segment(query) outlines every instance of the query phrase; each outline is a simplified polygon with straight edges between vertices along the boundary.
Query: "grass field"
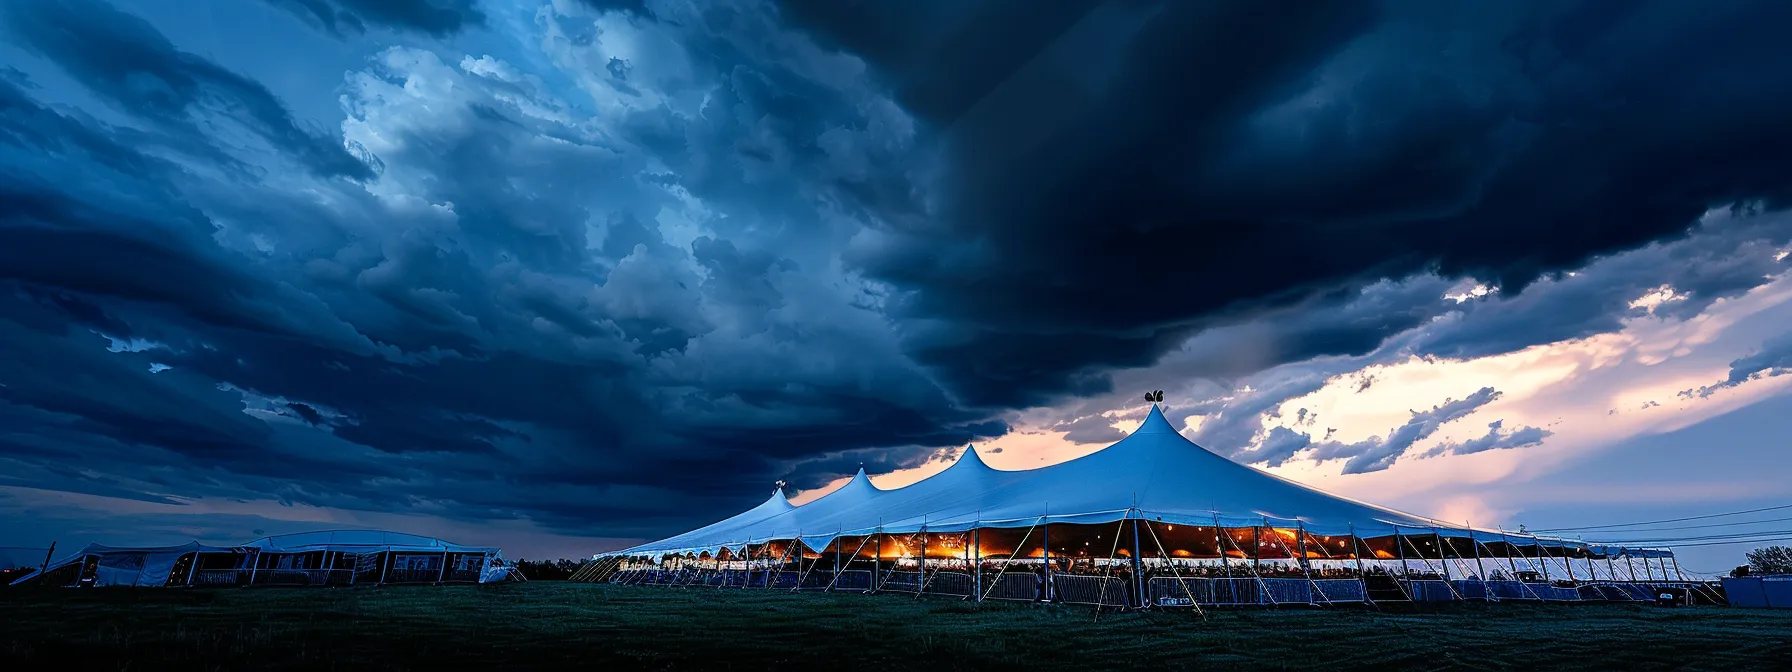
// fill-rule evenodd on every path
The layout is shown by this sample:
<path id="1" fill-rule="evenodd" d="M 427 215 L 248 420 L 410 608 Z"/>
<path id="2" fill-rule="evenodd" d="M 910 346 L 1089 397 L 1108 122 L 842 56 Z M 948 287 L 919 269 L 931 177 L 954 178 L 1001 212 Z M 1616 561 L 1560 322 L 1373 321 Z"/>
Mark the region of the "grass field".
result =
<path id="1" fill-rule="evenodd" d="M 991 603 L 980 607 L 948 599 L 705 589 L 673 589 L 537 582 L 483 587 L 339 589 L 0 591 L 0 669 L 310 669 L 383 667 L 393 669 L 545 668 L 632 669 L 758 669 L 794 665 L 817 670 L 1134 668 L 1139 669 L 1705 669 L 1710 670 L 1785 669 L 1792 664 L 1792 612 L 1615 605 L 1456 604 L 1401 611 L 1350 608 L 1210 611 L 1205 620 L 1188 611 L 1096 614 L 1091 608 Z"/>

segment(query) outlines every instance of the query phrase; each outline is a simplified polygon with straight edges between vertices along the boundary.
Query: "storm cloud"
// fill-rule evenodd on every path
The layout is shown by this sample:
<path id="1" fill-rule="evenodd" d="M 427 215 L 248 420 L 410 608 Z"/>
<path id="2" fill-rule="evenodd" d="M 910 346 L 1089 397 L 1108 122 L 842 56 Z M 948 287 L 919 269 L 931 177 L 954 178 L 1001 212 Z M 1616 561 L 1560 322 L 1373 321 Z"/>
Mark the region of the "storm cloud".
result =
<path id="1" fill-rule="evenodd" d="M 309 73 L 339 83 L 337 114 L 321 126 L 295 114 L 289 86 L 253 77 L 229 55 L 185 45 L 122 2 L 9 3 L 0 94 L 0 343 L 0 483 L 165 503 L 220 497 L 485 520 L 527 519 L 554 530 L 613 536 L 665 534 L 758 501 L 776 479 L 810 489 L 857 470 L 910 469 L 1008 431 L 1017 411 L 1055 405 L 1049 426 L 1087 443 L 1118 439 L 1113 411 L 1140 389 L 1176 389 L 1178 419 L 1202 417 L 1196 439 L 1244 463 L 1344 459 L 1348 473 L 1384 468 L 1445 425 L 1493 401 L 1492 389 L 1421 411 L 1383 440 L 1338 444 L 1308 418 L 1265 430 L 1265 416 L 1378 357 L 1478 357 L 1616 330 L 1628 319 L 1683 319 L 1783 272 L 1792 152 L 1792 82 L 1783 3 L 1114 2 L 563 1 L 509 9 L 455 0 L 270 0 L 275 18 L 365 57 L 354 70 Z M 1549 432 L 1495 427 L 1449 454 L 1532 445 Z M 1480 284 L 1482 299 L 1444 299 Z"/>

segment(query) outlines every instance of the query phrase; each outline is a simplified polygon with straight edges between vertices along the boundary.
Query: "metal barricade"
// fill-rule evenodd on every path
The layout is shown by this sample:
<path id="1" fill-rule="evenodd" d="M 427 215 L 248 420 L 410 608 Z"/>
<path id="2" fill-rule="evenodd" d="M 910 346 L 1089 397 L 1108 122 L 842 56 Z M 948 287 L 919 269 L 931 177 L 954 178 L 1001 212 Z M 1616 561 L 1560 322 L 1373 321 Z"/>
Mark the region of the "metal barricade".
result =
<path id="1" fill-rule="evenodd" d="M 813 570 L 801 577 L 800 584 L 797 589 L 804 590 L 820 590 L 828 588 L 833 580 L 834 572 L 830 570 Z"/>
<path id="2" fill-rule="evenodd" d="M 879 590 L 885 591 L 919 593 L 924 578 L 923 572 L 915 571 L 892 571 L 886 573 Z"/>
<path id="3" fill-rule="evenodd" d="M 1441 580 L 1411 580 L 1406 582 L 1408 593 L 1413 601 L 1451 601 L 1456 599 L 1456 595 L 1449 583 Z"/>
<path id="4" fill-rule="evenodd" d="M 1209 580 L 1213 604 L 1267 604 L 1268 601 L 1264 599 L 1256 579 L 1250 578 L 1216 578 Z"/>
<path id="5" fill-rule="evenodd" d="M 963 596 L 973 595 L 975 589 L 974 584 L 974 578 L 969 574 L 961 572 L 953 572 L 939 571 L 934 574 L 924 590 L 930 594 L 937 594 Z"/>
<path id="6" fill-rule="evenodd" d="M 1498 599 L 1540 599 L 1541 595 L 1534 595 L 1527 589 L 1526 585 L 1517 581 L 1504 580 L 1502 581 L 1490 581 L 1486 584 L 1490 594 Z"/>
<path id="7" fill-rule="evenodd" d="M 1318 600 L 1323 603 L 1335 603 L 1362 602 L 1366 600 L 1366 595 L 1363 583 L 1356 579 L 1320 579 L 1314 581 L 1319 591 Z"/>
<path id="8" fill-rule="evenodd" d="M 841 572 L 833 585 L 833 590 L 841 590 L 864 591 L 872 588 L 872 572 L 868 570 L 847 570 Z"/>
<path id="9" fill-rule="evenodd" d="M 1039 599 L 1039 576 L 1029 573 L 1004 573 L 998 578 L 986 578 L 985 587 L 987 599 L 1030 601 Z"/>
<path id="10" fill-rule="evenodd" d="M 1266 591 L 1266 602 L 1278 604 L 1291 604 L 1316 603 L 1318 598 L 1314 595 L 1312 583 L 1306 579 L 1280 578 L 1262 579 L 1261 589 Z"/>
<path id="11" fill-rule="evenodd" d="M 218 569 L 214 570 L 194 570 L 190 586 L 233 586 L 247 584 L 249 576 L 249 570 L 227 569 Z"/>
<path id="12" fill-rule="evenodd" d="M 1125 607 L 1131 603 L 1128 597 L 1132 589 L 1130 582 L 1119 578 L 1088 575 L 1064 575 L 1060 574 L 1053 577 L 1056 588 L 1056 592 L 1059 602 Z"/>
<path id="13" fill-rule="evenodd" d="M 1152 604 L 1162 606 L 1188 606 L 1185 602 L 1190 603 L 1209 604 L 1213 603 L 1213 595 L 1211 585 L 1206 579 L 1167 577 L 1160 576 L 1149 579 L 1147 583 L 1148 598 Z"/>

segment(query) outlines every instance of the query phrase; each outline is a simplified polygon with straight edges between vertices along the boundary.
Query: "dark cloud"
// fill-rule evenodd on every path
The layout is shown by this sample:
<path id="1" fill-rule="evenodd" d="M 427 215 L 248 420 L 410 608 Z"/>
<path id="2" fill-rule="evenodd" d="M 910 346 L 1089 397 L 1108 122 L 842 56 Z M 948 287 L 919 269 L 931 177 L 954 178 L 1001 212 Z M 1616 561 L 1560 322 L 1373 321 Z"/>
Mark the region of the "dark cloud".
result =
<path id="1" fill-rule="evenodd" d="M 419 32 L 440 37 L 450 35 L 468 27 L 482 24 L 485 16 L 477 9 L 475 0 L 265 0 L 334 35 L 347 36 L 364 34 L 370 25 Z"/>
<path id="2" fill-rule="evenodd" d="M 72 0 L 68 2 L 13 3 L 0 14 L 14 43 L 52 62 L 94 94 L 128 114 L 185 136 L 186 144 L 204 146 L 218 123 L 237 124 L 319 175 L 367 179 L 375 174 L 363 157 L 350 153 L 336 137 L 319 129 L 305 128 L 264 85 L 204 58 L 178 49 L 145 20 L 122 12 L 99 0 Z M 220 153 L 207 148 L 192 150 L 214 158 Z"/>
<path id="3" fill-rule="evenodd" d="M 1489 430 L 1487 434 L 1462 442 L 1443 442 L 1426 452 L 1422 457 L 1432 457 L 1444 455 L 1465 455 L 1494 450 L 1520 448 L 1540 445 L 1543 440 L 1553 435 L 1552 431 L 1531 426 L 1525 426 L 1509 431 L 1503 429 L 1503 420 L 1496 420 L 1488 424 Z"/>
<path id="4" fill-rule="evenodd" d="M 1747 356 L 1739 358 L 1731 362 L 1728 376 L 1723 380 L 1710 385 L 1680 392 L 1680 398 L 1706 398 L 1721 390 L 1735 387 L 1752 380 L 1783 375 L 1792 371 L 1792 333 L 1780 335 L 1765 342 L 1759 350 Z"/>
<path id="5" fill-rule="evenodd" d="M 1781 2 L 1736 3 L 1708 13 L 1672 3 L 1445 5 L 1434 3 L 1128 3 L 1041 5 L 1037 17 L 988 20 L 1001 4 L 887 6 L 791 2 L 792 14 L 832 43 L 861 54 L 896 83 L 902 101 L 942 132 L 949 184 L 938 223 L 919 224 L 894 214 L 852 250 L 852 259 L 896 288 L 895 313 L 933 326 L 909 333 L 910 350 L 971 403 L 1020 404 L 1107 389 L 1107 370 L 1146 365 L 1219 317 L 1333 296 L 1336 288 L 1436 269 L 1448 277 L 1476 277 L 1515 295 L 1545 273 L 1578 267 L 1593 257 L 1682 233 L 1708 208 L 1751 198 L 1784 203 L 1792 132 L 1776 120 L 1792 112 L 1792 73 L 1778 65 L 1789 52 L 1770 26 L 1792 17 Z M 975 42 L 982 65 L 966 69 L 949 46 Z"/>
<path id="6" fill-rule="evenodd" d="M 1426 411 L 1410 411 L 1412 417 L 1405 424 L 1391 430 L 1386 438 L 1378 436 L 1348 444 L 1335 441 L 1327 441 L 1313 447 L 1312 458 L 1318 461 L 1346 459 L 1342 472 L 1348 474 L 1373 472 L 1387 469 L 1416 443 L 1432 436 L 1444 425 L 1468 415 L 1500 398 L 1501 393 L 1491 387 L 1484 387 L 1460 400 L 1450 399 Z"/>
<path id="7" fill-rule="evenodd" d="M 1119 438 L 1105 423 L 1141 391 L 1183 382 L 1178 420 L 1201 416 L 1197 440 L 1244 462 L 1278 464 L 1302 455 L 1348 460 L 1347 471 L 1381 469 L 1445 423 L 1479 407 L 1481 395 L 1425 411 L 1371 446 L 1312 440 L 1313 415 L 1265 431 L 1264 416 L 1362 366 L 1415 356 L 1470 357 L 1612 330 L 1628 319 L 1683 319 L 1776 273 L 1788 229 L 1777 216 L 1792 163 L 1780 4 L 1570 6 L 1156 2 L 672 3 L 602 0 L 534 6 L 535 21 L 487 22 L 469 1 L 276 0 L 275 4 L 340 37 L 393 28 L 418 43 L 369 53 L 365 68 L 311 73 L 340 86 L 341 116 L 326 129 L 302 125 L 251 66 L 197 55 L 108 4 L 83 2 L 9 4 L 5 32 L 34 62 L 0 74 L 0 352 L 25 354 L 0 363 L 0 482 L 165 503 L 191 498 L 269 499 L 295 505 L 432 513 L 474 521 L 528 519 L 560 531 L 658 535 L 757 501 L 775 479 L 813 489 L 864 466 L 874 474 L 950 458 L 966 443 L 1007 433 L 1012 409 L 1080 398 L 1044 423 L 1085 442 Z M 454 47 L 473 27 L 528 31 L 464 57 Z M 1453 451 L 1524 445 L 1526 431 L 1497 428 Z M 1500 291 L 1462 304 L 1442 297 L 1479 281 Z M 1637 308 L 1629 302 L 1667 285 L 1672 299 Z M 22 70 L 66 78 L 34 88 Z M 1694 220 L 1731 201 L 1749 210 Z"/>
<path id="8" fill-rule="evenodd" d="M 1101 415 L 1094 415 L 1059 424 L 1053 427 L 1052 431 L 1063 432 L 1065 440 L 1079 444 L 1110 444 L 1124 438 L 1125 434 L 1113 426 L 1114 419 Z"/>
<path id="9" fill-rule="evenodd" d="M 34 485 L 98 494 L 178 492 L 190 497 L 239 497 L 354 509 L 423 510 L 473 520 L 528 518 L 553 528 L 624 535 L 664 532 L 764 496 L 738 484 L 792 475 L 798 487 L 814 487 L 864 462 L 879 472 L 923 464 L 948 448 L 1007 432 L 1006 423 L 960 409 L 902 354 L 883 317 L 859 304 L 859 284 L 836 267 L 830 239 L 854 225 L 816 214 L 816 198 L 849 208 L 882 171 L 855 144 L 901 142 L 873 116 L 895 114 L 850 81 L 815 83 L 814 62 L 755 53 L 760 38 L 720 31 L 696 17 L 679 17 L 685 27 L 643 23 L 668 45 L 688 37 L 695 75 L 639 67 L 629 79 L 638 96 L 685 96 L 708 107 L 640 106 L 609 122 L 571 116 L 565 94 L 493 57 L 447 62 L 427 50 L 389 49 L 347 80 L 345 139 L 313 135 L 314 145 L 372 140 L 381 174 L 365 187 L 322 170 L 273 178 L 257 170 L 209 171 L 206 156 L 267 160 L 198 132 L 173 156 L 138 143 L 135 131 L 45 106 L 17 71 L 0 84 L 9 123 L 1 135 L 0 277 L 10 298 L 0 309 L 0 347 L 36 355 L 0 368 L 1 399 L 19 409 L 5 455 L 29 463 Z M 105 54 L 72 54 L 57 37 L 38 37 L 33 49 L 135 120 L 187 131 L 223 108 L 259 134 L 290 118 L 260 86 L 174 47 L 142 21 L 99 6 L 80 30 Z M 92 457 L 135 476 L 102 483 L 36 466 Z M 8 15 L 37 27 L 79 23 L 55 8 Z M 166 81 L 173 94 L 117 88 L 120 81 Z M 852 467 L 816 457 L 849 453 Z M 147 57 L 119 61 L 130 48 Z"/>

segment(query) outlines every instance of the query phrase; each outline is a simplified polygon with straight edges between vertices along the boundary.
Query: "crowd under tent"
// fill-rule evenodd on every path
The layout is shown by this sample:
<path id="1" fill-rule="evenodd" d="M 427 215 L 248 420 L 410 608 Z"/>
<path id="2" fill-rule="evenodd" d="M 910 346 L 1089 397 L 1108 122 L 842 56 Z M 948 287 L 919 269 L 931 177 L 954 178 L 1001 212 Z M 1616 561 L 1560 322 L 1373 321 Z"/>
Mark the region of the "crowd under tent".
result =
<path id="1" fill-rule="evenodd" d="M 1121 441 L 1089 455 L 1039 469 L 1008 471 L 988 467 L 972 446 L 944 471 L 905 487 L 883 490 L 870 483 L 863 469 L 838 489 L 801 506 L 790 504 L 780 487 L 762 504 L 724 520 L 673 537 L 594 557 L 573 579 L 593 582 L 944 594 L 971 599 L 1046 600 L 1126 607 L 1449 600 L 1648 600 L 1659 585 L 1692 586 L 1669 549 L 1604 545 L 1437 520 L 1336 496 L 1226 459 L 1182 437 L 1154 404 L 1140 427 Z"/>
<path id="2" fill-rule="evenodd" d="M 151 587 L 220 586 L 335 586 L 411 584 L 487 583 L 512 579 L 513 568 L 506 565 L 499 548 L 464 546 L 428 537 L 372 530 L 336 530 L 272 536 L 233 546 L 213 546 L 196 543 L 161 547 L 117 547 L 93 545 L 57 559 L 13 581 L 11 585 L 79 587 L 126 586 Z"/>

